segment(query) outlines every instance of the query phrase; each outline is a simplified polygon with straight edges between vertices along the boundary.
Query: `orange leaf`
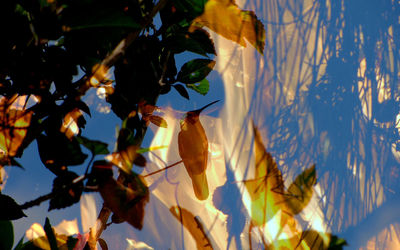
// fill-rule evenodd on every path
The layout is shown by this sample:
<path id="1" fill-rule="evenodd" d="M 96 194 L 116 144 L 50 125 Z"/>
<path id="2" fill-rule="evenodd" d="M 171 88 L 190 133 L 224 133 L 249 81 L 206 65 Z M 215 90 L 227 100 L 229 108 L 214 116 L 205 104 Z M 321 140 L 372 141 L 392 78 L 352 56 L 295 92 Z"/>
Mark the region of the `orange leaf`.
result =
<path id="1" fill-rule="evenodd" d="M 77 108 L 74 108 L 73 110 L 66 114 L 63 120 L 63 123 L 60 129 L 60 132 L 65 133 L 66 137 L 71 140 L 75 135 L 79 134 L 79 132 L 78 119 L 83 116 L 82 112 Z"/>
<path id="2" fill-rule="evenodd" d="M 141 165 L 145 164 L 145 158 L 143 162 L 143 158 L 138 152 L 137 154 L 138 147 L 134 145 L 130 145 L 132 146 L 129 146 L 124 150 L 117 152 L 115 152 L 111 154 L 106 156 L 105 159 L 112 163 L 116 166 L 122 170 L 127 173 L 131 173 L 133 163 L 138 163 L 140 162 L 144 164 L 138 164 Z M 138 159 L 138 161 L 135 160 Z"/>
<path id="3" fill-rule="evenodd" d="M 202 224 L 199 221 L 191 212 L 185 209 L 178 206 L 174 206 L 170 208 L 170 211 L 175 218 L 180 221 L 185 228 L 187 228 L 190 233 L 193 237 L 196 243 L 197 249 L 213 249 L 212 245 L 210 240 L 206 234 Z"/>
<path id="4" fill-rule="evenodd" d="M 243 11 L 236 5 L 234 1 L 228 0 L 209 0 L 206 4 L 202 15 L 194 19 L 193 23 L 189 30 L 190 31 L 194 31 L 197 27 L 201 27 L 205 26 L 226 38 L 246 47 L 245 39 L 257 49 L 262 55 L 265 44 L 265 32 L 263 24 L 258 20 L 254 12 L 250 11 Z"/>

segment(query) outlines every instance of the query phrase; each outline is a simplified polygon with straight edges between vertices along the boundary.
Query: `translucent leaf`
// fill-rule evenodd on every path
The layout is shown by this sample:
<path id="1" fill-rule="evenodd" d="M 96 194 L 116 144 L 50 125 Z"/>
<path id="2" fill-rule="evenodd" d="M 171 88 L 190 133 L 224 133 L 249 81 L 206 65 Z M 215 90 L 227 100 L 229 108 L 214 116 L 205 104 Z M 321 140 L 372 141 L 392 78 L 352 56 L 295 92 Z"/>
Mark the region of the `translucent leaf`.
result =
<path id="1" fill-rule="evenodd" d="M 134 145 L 130 145 L 132 146 L 128 146 L 125 150 L 118 151 L 106 156 L 105 159 L 112 163 L 119 168 L 125 172 L 129 174 L 131 173 L 132 167 L 134 163 L 139 163 L 141 167 L 142 166 L 146 164 L 146 160 L 144 158 L 144 163 L 145 164 L 140 164 L 141 161 L 143 163 L 143 156 L 142 156 L 137 152 L 138 148 L 138 147 Z"/>
<path id="2" fill-rule="evenodd" d="M 183 83 L 188 84 L 192 84 L 200 81 L 204 79 L 211 71 L 214 67 L 216 62 L 212 60 L 208 59 L 193 59 L 183 65 L 179 73 L 178 72 L 177 80 Z"/>
<path id="3" fill-rule="evenodd" d="M 81 144 L 91 151 L 93 155 L 109 154 L 108 147 L 107 149 L 108 145 L 106 143 L 99 141 L 95 140 L 91 140 L 86 138 L 82 136 L 75 137 L 77 138 L 75 139 Z"/>
<path id="4" fill-rule="evenodd" d="M 254 225 L 261 226 L 271 219 L 282 207 L 282 203 L 284 200 L 284 184 L 282 179 L 282 175 L 271 155 L 266 151 L 258 131 L 255 127 L 254 129 L 255 143 L 255 160 L 256 164 L 255 171 L 255 175 L 254 179 L 245 181 L 245 185 L 250 196 L 251 200 L 251 217 Z"/>
<path id="5" fill-rule="evenodd" d="M 191 212 L 186 209 L 182 208 L 178 206 L 174 206 L 170 208 L 170 211 L 175 218 L 182 223 L 182 224 L 190 233 L 194 239 L 196 243 L 197 249 L 213 249 L 211 242 L 206 233 L 204 229 L 202 224 L 199 223 L 199 222 Z"/>
<path id="6" fill-rule="evenodd" d="M 208 93 L 209 89 L 209 82 L 205 77 L 204 79 L 197 83 L 193 84 L 189 84 L 185 85 L 189 88 L 192 89 L 200 94 L 205 95 Z"/>
<path id="7" fill-rule="evenodd" d="M 234 1 L 222 0 L 209 0 L 206 4 L 203 14 L 195 19 L 194 20 L 190 30 L 194 30 L 198 27 L 206 26 L 215 32 L 230 40 L 234 41 L 242 46 L 246 47 L 245 39 L 257 49 L 261 53 L 263 53 L 266 38 L 263 24 L 258 20 L 254 12 L 250 11 L 243 11 L 236 5 Z"/>
<path id="8" fill-rule="evenodd" d="M 291 213 L 295 215 L 299 213 L 307 206 L 311 199 L 313 194 L 313 187 L 316 183 L 316 175 L 315 164 L 313 166 L 305 170 L 298 176 L 296 178 L 293 183 L 289 187 L 287 192 L 287 196 L 286 203 L 287 203 Z"/>
<path id="9" fill-rule="evenodd" d="M 149 116 L 149 118 L 150 122 L 154 124 L 159 127 L 167 128 L 168 126 L 166 120 L 159 116 L 153 115 Z"/>

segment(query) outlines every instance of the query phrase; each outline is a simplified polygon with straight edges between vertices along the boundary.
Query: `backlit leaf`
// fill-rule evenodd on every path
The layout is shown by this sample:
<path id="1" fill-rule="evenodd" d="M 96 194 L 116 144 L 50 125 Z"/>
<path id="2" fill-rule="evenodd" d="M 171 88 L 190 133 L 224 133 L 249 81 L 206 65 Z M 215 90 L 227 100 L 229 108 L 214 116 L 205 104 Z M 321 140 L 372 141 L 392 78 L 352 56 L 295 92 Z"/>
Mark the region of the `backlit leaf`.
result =
<path id="1" fill-rule="evenodd" d="M 182 224 L 190 233 L 194 239 L 196 243 L 197 249 L 213 249 L 211 242 L 206 233 L 203 227 L 191 212 L 186 209 L 182 208 L 178 206 L 174 206 L 170 208 L 170 211 L 175 218 L 182 223 Z"/>
<path id="2" fill-rule="evenodd" d="M 254 179 L 245 181 L 245 185 L 250 196 L 251 200 L 251 216 L 253 224 L 258 226 L 262 226 L 268 221 L 281 209 L 281 205 L 284 200 L 284 185 L 281 172 L 278 168 L 276 163 L 270 154 L 266 151 L 257 128 L 254 127 L 255 145 L 255 160 L 256 164 L 255 171 L 255 175 Z"/>
<path id="3" fill-rule="evenodd" d="M 242 46 L 246 47 L 245 39 L 257 49 L 261 53 L 263 53 L 266 38 L 263 24 L 258 20 L 254 12 L 250 11 L 243 11 L 236 5 L 234 1 L 224 0 L 209 0 L 206 4 L 203 14 L 195 19 L 194 20 L 190 30 L 194 30 L 198 27 L 206 26 L 215 32 L 230 40 L 234 41 Z"/>
<path id="4" fill-rule="evenodd" d="M 200 94 L 205 95 L 208 93 L 209 89 L 209 82 L 205 77 L 204 79 L 197 83 L 193 84 L 189 84 L 185 85 L 189 88 L 192 89 Z"/>
<path id="5" fill-rule="evenodd" d="M 132 167 L 134 163 L 138 163 L 143 162 L 142 156 L 138 153 L 137 154 L 138 147 L 134 145 L 130 145 L 132 146 L 128 146 L 125 150 L 118 151 L 120 152 L 115 152 L 105 157 L 106 160 L 112 163 L 119 168 L 125 172 L 129 174 L 131 173 Z M 142 166 L 144 164 L 142 164 L 138 166 Z M 138 160 L 136 161 L 137 158 Z"/>
<path id="6" fill-rule="evenodd" d="M 208 59 L 193 59 L 183 65 L 179 73 L 178 72 L 177 80 L 183 83 L 188 84 L 192 84 L 200 81 L 204 79 L 211 71 L 214 67 L 216 62 L 212 60 Z"/>
<path id="7" fill-rule="evenodd" d="M 9 196 L 2 194 L 0 194 L 0 220 L 15 220 L 26 216 L 22 211 L 20 207 L 15 201 L 14 199 Z"/>
<path id="8" fill-rule="evenodd" d="M 96 155 L 109 154 L 108 148 L 107 147 L 109 146 L 105 143 L 100 141 L 95 140 L 91 140 L 87 138 L 82 136 L 75 137 L 77 138 L 75 139 L 81 144 L 91 151 L 93 155 Z"/>
<path id="9" fill-rule="evenodd" d="M 86 122 L 80 109 L 76 108 L 64 115 L 62 126 L 61 124 L 60 132 L 65 134 L 67 138 L 71 139 L 73 136 L 78 135 L 80 131 L 80 127 L 82 127 L 82 123 L 85 124 Z"/>
<path id="10" fill-rule="evenodd" d="M 149 118 L 150 122 L 154 124 L 159 127 L 167 128 L 168 126 L 166 120 L 159 116 L 153 115 L 149 116 Z"/>
<path id="11" fill-rule="evenodd" d="M 311 199 L 313 194 L 313 187 L 316 183 L 316 175 L 315 164 L 313 166 L 305 170 L 298 176 L 296 178 L 293 183 L 289 187 L 287 193 L 287 197 L 286 202 L 292 214 L 295 215 L 299 213 L 307 206 Z"/>

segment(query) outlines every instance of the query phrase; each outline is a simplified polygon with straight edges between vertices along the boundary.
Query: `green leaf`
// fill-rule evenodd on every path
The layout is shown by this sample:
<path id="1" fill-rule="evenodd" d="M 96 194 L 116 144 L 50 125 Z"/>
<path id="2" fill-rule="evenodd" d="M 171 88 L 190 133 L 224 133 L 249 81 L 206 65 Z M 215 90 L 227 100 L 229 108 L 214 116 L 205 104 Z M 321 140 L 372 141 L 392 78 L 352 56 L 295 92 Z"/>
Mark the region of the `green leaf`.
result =
<path id="1" fill-rule="evenodd" d="M 177 80 L 186 84 L 192 84 L 200 81 L 204 79 L 211 71 L 215 65 L 216 62 L 212 60 L 208 59 L 194 59 L 184 64 L 181 69 L 179 73 L 178 72 Z"/>
<path id="2" fill-rule="evenodd" d="M 316 183 L 316 175 L 315 164 L 313 166 L 305 170 L 299 175 L 298 175 L 294 181 L 289 187 L 287 193 L 288 198 L 285 202 L 287 203 L 289 208 L 293 214 L 298 214 L 307 206 L 310 201 L 313 194 L 313 187 Z"/>
<path id="3" fill-rule="evenodd" d="M 78 202 L 79 202 L 83 189 L 83 184 L 84 183 L 80 182 L 73 184 L 73 182 L 78 176 L 75 172 L 65 171 L 64 173 L 58 176 L 54 179 L 53 184 L 52 192 L 56 194 L 50 201 L 49 211 L 55 209 L 59 209 L 63 208 L 68 207 Z"/>
<path id="4" fill-rule="evenodd" d="M 183 97 L 189 100 L 189 94 L 183 85 L 179 84 L 174 84 L 176 85 L 172 85 L 179 94 Z"/>
<path id="5" fill-rule="evenodd" d="M 44 228 L 44 230 L 46 234 L 51 250 L 58 250 L 57 243 L 57 241 L 52 227 L 48 218 L 46 217 Z"/>
<path id="6" fill-rule="evenodd" d="M 198 16 L 202 14 L 204 10 L 205 2 L 206 4 L 207 0 L 173 0 L 173 3 L 177 10 L 181 11 L 189 15 L 189 19 L 193 19 Z"/>
<path id="7" fill-rule="evenodd" d="M 202 29 L 198 29 L 193 32 L 186 32 L 188 31 L 180 32 L 176 32 L 175 34 L 168 37 L 165 42 L 171 49 L 173 53 L 178 54 L 187 51 L 193 52 L 202 55 L 207 56 L 207 54 L 216 54 L 216 53 L 213 41 L 212 41 L 208 32 Z"/>
<path id="8" fill-rule="evenodd" d="M 199 82 L 200 83 L 192 84 L 187 84 L 186 86 L 191 89 L 192 89 L 197 92 L 203 95 L 206 95 L 208 93 L 209 89 L 209 82 L 208 80 L 204 78 L 204 79 Z"/>
<path id="9" fill-rule="evenodd" d="M 24 237 L 23 235 L 20 240 L 18 242 L 15 248 L 13 249 L 16 250 L 20 250 L 24 249 L 24 245 L 26 244 L 23 243 Z"/>
<path id="10" fill-rule="evenodd" d="M 90 150 L 93 155 L 109 154 L 108 147 L 107 149 L 108 145 L 106 143 L 99 141 L 95 140 L 91 140 L 85 137 L 81 136 L 77 136 L 76 139 L 77 141 L 85 147 Z"/>
<path id="11" fill-rule="evenodd" d="M 26 216 L 22 211 L 22 210 L 18 204 L 16 203 L 14 199 L 9 196 L 2 194 L 0 194 L 0 220 L 15 220 Z"/>
<path id="12" fill-rule="evenodd" d="M 121 11 L 104 9 L 94 11 L 91 13 L 86 13 L 86 16 L 81 15 L 80 18 L 72 19 L 67 22 L 67 26 L 64 31 L 73 31 L 89 29 L 98 28 L 125 28 L 140 29 L 141 25 L 136 22 L 131 18 Z"/>
<path id="13" fill-rule="evenodd" d="M 14 241 L 14 237 L 13 226 L 10 220 L 0 220 L 0 249 L 11 249 L 13 245 Z"/>
<path id="14" fill-rule="evenodd" d="M 330 250 L 339 250 L 343 249 L 343 247 L 348 245 L 346 241 L 347 240 L 345 240 L 334 235 L 332 235 L 331 238 L 328 248 Z"/>

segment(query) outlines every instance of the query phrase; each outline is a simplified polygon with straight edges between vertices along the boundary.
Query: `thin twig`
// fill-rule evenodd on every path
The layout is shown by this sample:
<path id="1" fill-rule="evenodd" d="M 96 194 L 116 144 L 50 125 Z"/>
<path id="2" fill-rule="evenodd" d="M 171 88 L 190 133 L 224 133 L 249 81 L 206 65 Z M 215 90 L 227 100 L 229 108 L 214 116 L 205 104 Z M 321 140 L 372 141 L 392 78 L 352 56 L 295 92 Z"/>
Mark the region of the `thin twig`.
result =
<path id="1" fill-rule="evenodd" d="M 181 160 L 177 162 L 170 165 L 166 167 L 150 173 L 146 175 L 142 176 L 145 178 L 158 173 L 166 170 L 179 164 L 183 162 L 183 160 Z"/>

